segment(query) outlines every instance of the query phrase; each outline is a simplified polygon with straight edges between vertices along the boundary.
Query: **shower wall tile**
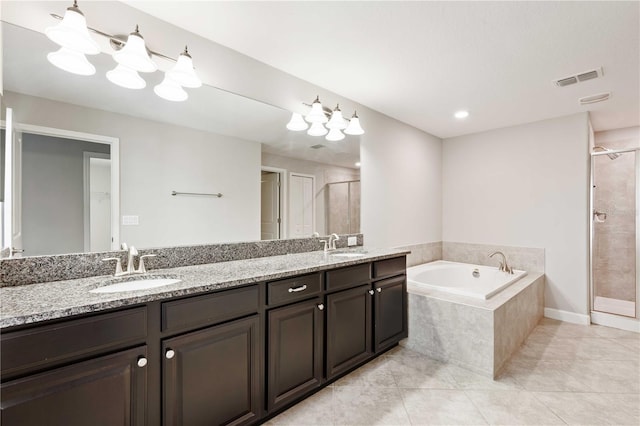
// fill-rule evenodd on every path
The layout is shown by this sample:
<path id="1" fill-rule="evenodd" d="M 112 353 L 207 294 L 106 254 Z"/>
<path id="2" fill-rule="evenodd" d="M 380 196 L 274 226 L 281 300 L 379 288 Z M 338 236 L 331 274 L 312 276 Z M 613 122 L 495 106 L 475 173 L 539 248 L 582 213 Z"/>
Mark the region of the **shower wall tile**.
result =
<path id="1" fill-rule="evenodd" d="M 530 248 L 506 246 L 452 242 L 442 242 L 442 259 L 451 261 L 491 266 L 498 266 L 498 258 L 489 258 L 489 254 L 495 251 L 501 251 L 506 256 L 508 264 L 515 269 L 524 270 L 530 272 L 544 272 L 545 268 L 545 256 L 544 249 L 540 248 Z"/>
<path id="2" fill-rule="evenodd" d="M 426 243 L 397 247 L 398 249 L 409 250 L 412 252 L 407 257 L 407 267 L 410 267 L 442 259 L 442 242 L 432 242 L 430 243 Z"/>

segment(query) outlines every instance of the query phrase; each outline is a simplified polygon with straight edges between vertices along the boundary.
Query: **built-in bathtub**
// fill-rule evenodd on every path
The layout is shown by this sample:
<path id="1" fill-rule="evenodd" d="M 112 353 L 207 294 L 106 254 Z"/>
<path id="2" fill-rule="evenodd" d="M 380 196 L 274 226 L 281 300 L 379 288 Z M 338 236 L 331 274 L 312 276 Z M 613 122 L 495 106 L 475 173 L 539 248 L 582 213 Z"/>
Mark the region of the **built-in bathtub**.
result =
<path id="1" fill-rule="evenodd" d="M 438 360 L 455 364 L 487 376 L 496 377 L 512 354 L 524 341 L 543 316 L 544 302 L 544 273 L 537 272 L 514 271 L 513 275 L 502 272 L 495 267 L 444 261 L 437 261 L 408 268 L 407 273 L 409 300 L 409 338 L 403 342 L 404 346 Z"/>
<path id="2" fill-rule="evenodd" d="M 515 270 L 511 273 L 501 271 L 496 267 L 484 266 L 441 260 L 408 268 L 407 279 L 410 284 L 438 290 L 453 294 L 486 300 L 498 293 L 527 274 L 527 271 Z"/>

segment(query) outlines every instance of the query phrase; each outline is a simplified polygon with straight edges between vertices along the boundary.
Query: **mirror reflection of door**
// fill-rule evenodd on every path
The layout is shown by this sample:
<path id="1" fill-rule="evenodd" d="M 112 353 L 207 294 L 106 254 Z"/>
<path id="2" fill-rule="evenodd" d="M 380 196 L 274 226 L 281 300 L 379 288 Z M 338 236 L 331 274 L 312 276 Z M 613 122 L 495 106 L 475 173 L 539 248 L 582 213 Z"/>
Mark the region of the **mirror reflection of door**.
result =
<path id="1" fill-rule="evenodd" d="M 4 177 L 3 186 L 3 225 L 2 248 L 9 248 L 11 256 L 20 256 L 23 250 L 22 221 L 21 207 L 22 203 L 22 134 L 15 129 L 13 111 L 10 107 L 5 110 L 5 119 L 1 137 L 4 148 L 3 160 L 4 160 L 2 173 Z"/>
<path id="2" fill-rule="evenodd" d="M 266 170 L 262 170 L 261 175 L 261 240 L 281 239 L 281 234 L 280 230 L 281 220 L 280 208 L 281 202 L 281 190 L 280 173 Z"/>
<path id="3" fill-rule="evenodd" d="M 290 225 L 289 232 L 289 236 L 293 238 L 300 237 L 308 237 L 313 234 L 315 226 L 315 176 L 295 173 L 290 173 L 290 180 L 289 211 L 290 212 L 289 221 Z"/>
<path id="4" fill-rule="evenodd" d="M 111 192 L 111 162 L 109 154 L 90 152 L 84 152 L 83 159 L 83 165 L 84 177 L 83 181 L 84 193 L 84 248 L 86 252 L 93 251 L 108 251 L 111 247 Z"/>

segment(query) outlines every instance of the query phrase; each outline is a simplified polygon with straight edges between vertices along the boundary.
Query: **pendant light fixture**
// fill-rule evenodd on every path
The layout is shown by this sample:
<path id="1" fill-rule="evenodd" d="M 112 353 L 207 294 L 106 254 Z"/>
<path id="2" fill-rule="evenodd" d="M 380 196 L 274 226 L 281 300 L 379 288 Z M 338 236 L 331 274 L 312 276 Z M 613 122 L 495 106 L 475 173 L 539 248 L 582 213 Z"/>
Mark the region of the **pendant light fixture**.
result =
<path id="1" fill-rule="evenodd" d="M 365 133 L 365 132 L 361 126 L 356 112 L 354 110 L 354 113 L 347 127 L 345 128 L 344 133 L 348 135 L 361 135 Z"/>
<path id="2" fill-rule="evenodd" d="M 193 65 L 192 57 L 189 55 L 186 45 L 184 51 L 180 54 L 176 63 L 173 68 L 166 73 L 172 80 L 184 87 L 191 88 L 198 88 L 203 84 L 196 74 Z"/>
<path id="3" fill-rule="evenodd" d="M 337 128 L 333 128 L 331 129 L 330 129 L 326 137 L 326 140 L 331 141 L 339 141 L 344 139 L 345 135 Z"/>
<path id="4" fill-rule="evenodd" d="M 62 46 L 58 51 L 52 52 L 47 55 L 47 60 L 55 66 L 63 70 L 74 74 L 86 76 L 92 75 L 96 73 L 96 68 L 89 62 L 84 54 Z"/>
<path id="5" fill-rule="evenodd" d="M 139 72 L 153 72 L 158 69 L 157 64 L 152 60 L 145 43 L 144 39 L 140 33 L 137 24 L 135 30 L 135 31 L 129 34 L 126 44 L 123 48 L 113 53 L 114 60 L 119 64 Z"/>
<path id="6" fill-rule="evenodd" d="M 134 70 L 123 65 L 118 64 L 115 69 L 107 72 L 106 75 L 107 79 L 113 83 L 124 88 L 131 89 L 142 89 L 146 87 L 146 81 Z"/>
<path id="7" fill-rule="evenodd" d="M 59 50 L 48 54 L 47 59 L 55 66 L 68 72 L 84 76 L 96 74 L 96 69 L 84 55 L 100 53 L 100 45 L 89 35 L 90 31 L 108 39 L 115 50 L 112 55 L 118 66 L 106 73 L 107 79 L 117 85 L 129 89 L 144 89 L 148 83 L 137 73 L 142 72 L 148 73 L 155 72 L 159 68 L 151 57 L 156 56 L 175 62 L 174 66 L 166 72 L 164 80 L 154 87 L 154 92 L 164 99 L 177 102 L 186 100 L 189 96 L 183 87 L 197 88 L 202 86 L 202 82 L 195 72 L 192 58 L 187 48 L 176 59 L 148 49 L 137 25 L 134 32 L 130 33 L 125 42 L 123 37 L 109 34 L 87 26 L 85 17 L 78 7 L 77 0 L 74 0 L 73 6 L 67 8 L 64 17 L 51 13 L 52 17 L 61 21 L 56 25 L 46 28 L 45 33 L 49 39 L 61 46 Z"/>
<path id="8" fill-rule="evenodd" d="M 61 22 L 54 26 L 45 28 L 45 33 L 48 38 L 57 44 L 68 49 L 85 54 L 95 55 L 101 52 L 98 44 L 90 35 L 87 26 L 85 16 L 78 7 L 76 0 L 74 0 L 73 6 L 67 8 L 64 16 Z"/>
<path id="9" fill-rule="evenodd" d="M 175 102 L 179 102 L 184 101 L 188 98 L 188 94 L 177 82 L 172 79 L 166 74 L 162 82 L 154 87 L 154 92 L 160 97 L 167 100 Z"/>
<path id="10" fill-rule="evenodd" d="M 312 123 L 308 131 L 307 132 L 308 135 L 313 136 L 323 136 L 327 134 L 328 130 L 324 127 L 322 123 L 318 122 L 314 122 L 316 123 Z"/>
<path id="11" fill-rule="evenodd" d="M 323 124 L 328 122 L 328 118 L 325 114 L 323 107 L 319 99 L 318 95 L 311 106 L 311 110 L 309 114 L 305 118 L 307 122 L 312 123 L 319 123 Z"/>
<path id="12" fill-rule="evenodd" d="M 287 129 L 294 131 L 300 131 L 307 130 L 308 126 L 308 125 L 304 120 L 301 114 L 297 113 L 292 113 L 292 115 L 291 119 L 287 125 Z"/>
<path id="13" fill-rule="evenodd" d="M 329 129 L 336 129 L 341 130 L 346 128 L 347 124 L 343 117 L 343 116 L 338 104 L 331 114 L 331 117 L 326 126 Z"/>

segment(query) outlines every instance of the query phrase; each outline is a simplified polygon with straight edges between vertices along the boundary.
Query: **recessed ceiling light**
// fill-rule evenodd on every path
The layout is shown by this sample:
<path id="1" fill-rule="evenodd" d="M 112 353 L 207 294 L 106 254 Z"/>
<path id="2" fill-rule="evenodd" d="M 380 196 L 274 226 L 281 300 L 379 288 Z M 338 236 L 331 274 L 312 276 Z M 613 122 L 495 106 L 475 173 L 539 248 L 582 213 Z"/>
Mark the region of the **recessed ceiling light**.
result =
<path id="1" fill-rule="evenodd" d="M 356 167 L 360 167 L 361 166 L 361 162 L 356 162 L 355 165 Z"/>
<path id="2" fill-rule="evenodd" d="M 469 112 L 465 110 L 461 110 L 456 112 L 455 111 L 454 117 L 458 119 L 463 119 L 468 117 L 469 116 Z"/>

